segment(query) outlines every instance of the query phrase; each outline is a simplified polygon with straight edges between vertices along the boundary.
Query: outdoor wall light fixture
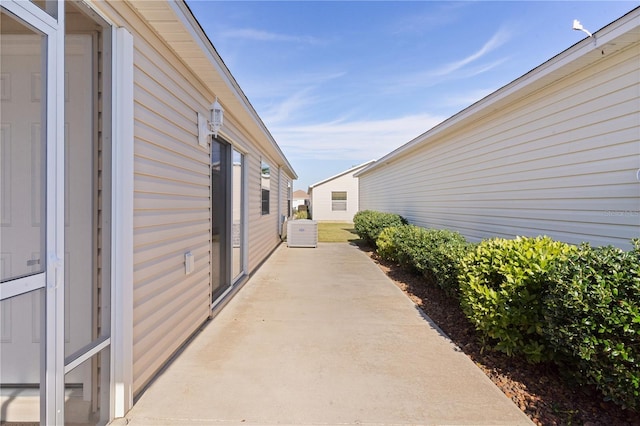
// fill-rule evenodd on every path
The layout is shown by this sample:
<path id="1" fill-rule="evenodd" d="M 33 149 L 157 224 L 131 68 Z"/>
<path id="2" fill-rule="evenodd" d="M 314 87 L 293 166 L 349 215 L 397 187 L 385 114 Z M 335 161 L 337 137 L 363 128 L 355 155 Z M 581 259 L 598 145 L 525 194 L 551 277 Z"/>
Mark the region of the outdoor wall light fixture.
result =
<path id="1" fill-rule="evenodd" d="M 198 114 L 199 144 L 204 147 L 207 147 L 208 137 L 209 136 L 217 137 L 219 131 L 223 124 L 224 110 L 218 101 L 217 96 L 215 102 L 210 107 L 210 115 L 208 120 L 203 114 L 199 113 Z"/>

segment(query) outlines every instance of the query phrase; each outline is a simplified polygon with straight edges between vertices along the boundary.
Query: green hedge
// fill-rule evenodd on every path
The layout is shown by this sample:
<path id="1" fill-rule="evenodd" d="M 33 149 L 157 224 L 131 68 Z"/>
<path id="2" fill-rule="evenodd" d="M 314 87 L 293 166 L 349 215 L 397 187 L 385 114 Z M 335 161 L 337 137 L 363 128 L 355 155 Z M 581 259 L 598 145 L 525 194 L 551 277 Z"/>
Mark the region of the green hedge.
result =
<path id="1" fill-rule="evenodd" d="M 386 228 L 382 231 L 376 243 L 378 248 L 377 252 L 383 258 L 394 261 L 406 268 L 412 269 L 422 274 L 443 289 L 450 295 L 455 295 L 458 291 L 458 280 L 460 260 L 468 253 L 473 245 L 467 242 L 461 234 L 448 230 L 428 229 L 411 225 Z"/>
<path id="2" fill-rule="evenodd" d="M 640 240 L 633 240 L 634 250 L 626 251 L 613 247 L 592 248 L 587 244 L 576 246 L 556 241 L 544 236 L 509 239 L 489 239 L 475 245 L 466 242 L 460 234 L 446 230 L 426 229 L 407 224 L 400 216 L 364 210 L 354 217 L 356 231 L 361 238 L 377 247 L 379 256 L 421 273 L 451 294 L 459 290 L 460 307 L 479 332 L 479 336 L 488 346 L 511 355 L 524 357 L 532 362 L 552 360 L 579 383 L 593 384 L 600 389 L 605 398 L 631 410 L 640 411 Z"/>
<path id="3" fill-rule="evenodd" d="M 407 224 L 407 221 L 400 215 L 392 213 L 386 213 L 369 210 L 364 210 L 356 213 L 353 218 L 355 233 L 368 244 L 375 247 L 376 241 L 383 229 L 394 226 L 397 226 Z"/>
<path id="4" fill-rule="evenodd" d="M 544 335 L 543 297 L 549 286 L 549 275 L 554 265 L 564 260 L 576 247 L 544 237 L 529 238 L 521 237 L 512 240 L 495 238 L 481 242 L 476 249 L 462 260 L 460 277 L 461 297 L 461 306 L 465 314 L 480 333 L 484 341 L 496 349 L 509 355 L 520 354 L 533 362 L 552 359 L 553 355 Z"/>
<path id="5" fill-rule="evenodd" d="M 577 251 L 570 254 L 568 260 L 557 266 L 550 279 L 552 284 L 545 300 L 545 322 L 544 333 L 555 349 L 560 353 L 578 381 L 596 385 L 606 397 L 623 406 L 636 410 L 640 409 L 640 242 L 634 240 L 635 249 L 627 252 L 611 246 L 595 248 L 585 244 Z"/>

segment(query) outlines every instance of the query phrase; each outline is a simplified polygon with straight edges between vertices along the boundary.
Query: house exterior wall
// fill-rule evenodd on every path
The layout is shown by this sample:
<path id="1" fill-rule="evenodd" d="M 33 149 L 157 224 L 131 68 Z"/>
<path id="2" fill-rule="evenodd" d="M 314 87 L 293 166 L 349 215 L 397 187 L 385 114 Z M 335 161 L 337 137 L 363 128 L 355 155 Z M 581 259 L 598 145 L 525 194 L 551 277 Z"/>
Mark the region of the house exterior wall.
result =
<path id="1" fill-rule="evenodd" d="M 307 205 L 310 203 L 308 194 L 305 192 L 301 190 L 297 190 L 293 192 L 292 209 L 298 210 L 296 209 L 302 205 Z"/>
<path id="2" fill-rule="evenodd" d="M 253 271 L 271 252 L 280 241 L 277 231 L 277 174 L 274 167 L 275 163 L 263 156 L 252 146 L 246 154 L 246 164 L 248 177 L 246 203 L 248 222 L 248 257 L 247 261 L 248 271 Z M 261 162 L 262 158 L 271 165 L 270 192 L 270 214 L 262 216 L 261 193 Z"/>
<path id="3" fill-rule="evenodd" d="M 133 352 L 133 392 L 138 393 L 166 361 L 209 315 L 210 305 L 210 193 L 209 150 L 197 145 L 196 111 L 205 110 L 208 103 L 206 97 L 207 89 L 192 82 L 198 81 L 190 72 L 156 36 L 154 32 L 122 1 L 110 3 L 123 25 L 132 33 L 134 40 L 134 215 Z M 195 272 L 185 276 L 184 253 L 190 250 L 195 258 Z"/>
<path id="4" fill-rule="evenodd" d="M 605 55 L 589 65 L 568 72 L 566 77 L 552 81 L 540 89 L 463 122 L 431 137 L 427 134 L 421 142 L 400 155 L 383 157 L 377 166 L 360 174 L 360 208 L 399 213 L 418 226 L 455 229 L 473 241 L 493 237 L 535 236 L 543 234 L 572 243 L 587 241 L 595 245 L 611 244 L 630 248 L 629 240 L 640 235 L 640 186 L 637 175 L 640 151 L 640 47 L 637 41 L 622 51 Z"/>
<path id="5" fill-rule="evenodd" d="M 358 209 L 359 190 L 358 185 L 358 179 L 354 178 L 354 174 L 357 170 L 337 177 L 333 179 L 313 187 L 310 191 L 311 212 L 313 221 L 330 221 L 351 222 Z M 347 211 L 332 211 L 332 191 L 347 191 Z"/>
<path id="6" fill-rule="evenodd" d="M 198 145 L 197 112 L 206 113 L 212 101 L 211 88 L 202 84 L 201 76 L 194 74 L 139 13 L 127 2 L 99 3 L 100 12 L 116 25 L 125 27 L 134 37 L 134 238 L 133 329 L 133 393 L 138 394 L 162 366 L 207 319 L 211 313 L 210 264 L 211 228 L 210 148 Z M 246 179 L 244 198 L 247 219 L 246 238 L 248 249 L 244 266 L 250 271 L 259 265 L 280 241 L 277 229 L 278 176 L 272 172 L 271 215 L 260 216 L 260 159 L 268 155 L 262 152 L 261 143 L 244 130 L 239 118 L 226 111 L 222 137 L 245 155 Z M 195 256 L 195 270 L 189 275 L 185 274 L 185 254 L 188 250 Z M 279 159 L 268 158 L 273 170 L 277 170 Z M 158 2 L 158 14 L 169 12 Z M 134 7 L 147 7 L 143 2 Z"/>
<path id="7" fill-rule="evenodd" d="M 278 168 L 279 184 L 279 197 L 278 214 L 279 218 L 278 225 L 278 233 L 282 234 L 282 228 L 285 218 L 289 218 L 291 216 L 293 199 L 292 200 L 293 186 L 293 181 L 283 172 L 282 168 Z"/>

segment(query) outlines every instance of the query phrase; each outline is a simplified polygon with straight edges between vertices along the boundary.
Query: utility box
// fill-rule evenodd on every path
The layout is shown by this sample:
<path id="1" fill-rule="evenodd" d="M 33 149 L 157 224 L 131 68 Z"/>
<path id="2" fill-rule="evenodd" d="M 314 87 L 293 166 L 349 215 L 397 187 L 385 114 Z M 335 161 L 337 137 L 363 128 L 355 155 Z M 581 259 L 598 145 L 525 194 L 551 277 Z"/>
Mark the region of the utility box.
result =
<path id="1" fill-rule="evenodd" d="M 287 222 L 287 243 L 288 247 L 302 247 L 315 248 L 317 247 L 318 233 L 317 222 L 309 219 L 301 219 L 299 220 L 291 220 Z"/>

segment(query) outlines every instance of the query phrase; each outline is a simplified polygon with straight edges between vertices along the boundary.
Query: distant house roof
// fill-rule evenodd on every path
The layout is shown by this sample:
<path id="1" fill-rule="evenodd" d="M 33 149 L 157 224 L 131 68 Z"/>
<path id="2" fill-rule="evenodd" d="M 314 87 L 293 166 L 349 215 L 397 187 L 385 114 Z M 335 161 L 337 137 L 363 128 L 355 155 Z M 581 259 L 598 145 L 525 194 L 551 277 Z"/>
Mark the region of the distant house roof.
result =
<path id="1" fill-rule="evenodd" d="M 364 168 L 375 162 L 375 160 L 371 160 L 369 161 L 353 167 L 347 170 L 321 181 L 313 184 L 309 186 L 309 192 L 311 192 L 311 189 L 315 187 L 326 183 L 330 181 L 350 173 L 352 173 Z"/>
<path id="2" fill-rule="evenodd" d="M 305 191 L 301 190 L 295 190 L 293 194 L 293 199 L 309 199 L 309 196 Z"/>

